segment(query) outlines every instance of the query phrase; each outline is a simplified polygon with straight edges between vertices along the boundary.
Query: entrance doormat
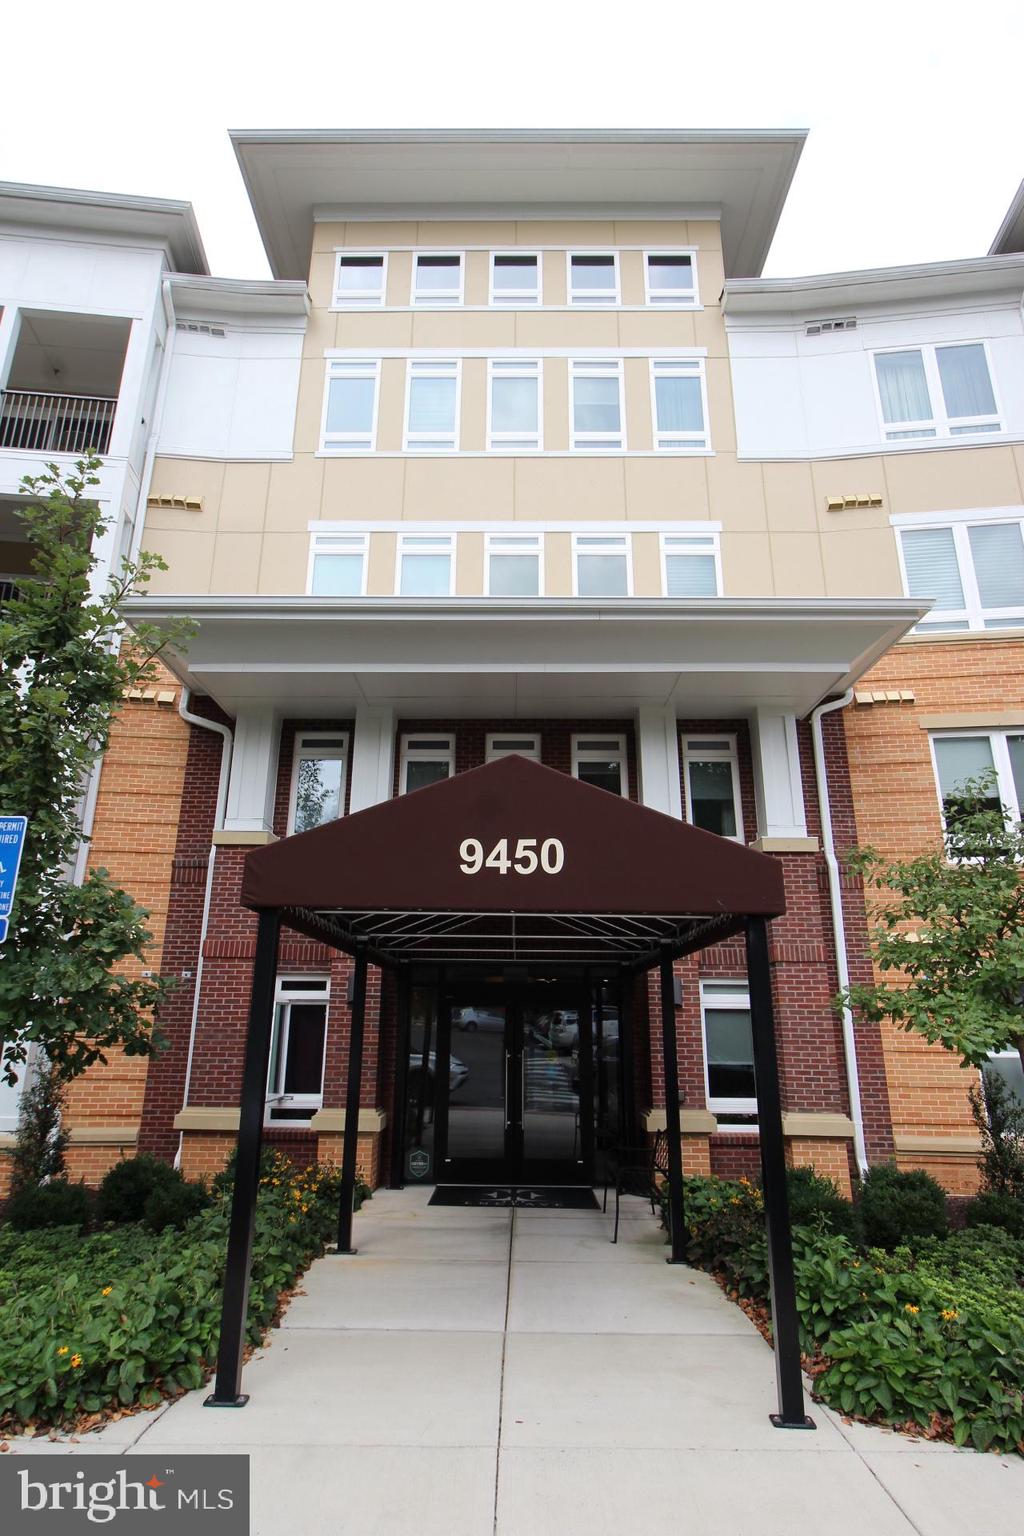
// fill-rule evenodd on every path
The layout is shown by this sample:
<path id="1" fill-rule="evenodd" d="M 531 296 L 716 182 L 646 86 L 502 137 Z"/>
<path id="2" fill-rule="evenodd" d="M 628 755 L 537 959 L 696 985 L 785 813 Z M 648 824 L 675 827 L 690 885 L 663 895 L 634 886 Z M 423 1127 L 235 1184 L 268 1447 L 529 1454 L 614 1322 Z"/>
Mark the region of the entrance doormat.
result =
<path id="1" fill-rule="evenodd" d="M 598 1203 L 591 1188 L 583 1187 L 493 1186 L 439 1185 L 430 1200 L 429 1205 L 541 1209 L 598 1209 Z"/>

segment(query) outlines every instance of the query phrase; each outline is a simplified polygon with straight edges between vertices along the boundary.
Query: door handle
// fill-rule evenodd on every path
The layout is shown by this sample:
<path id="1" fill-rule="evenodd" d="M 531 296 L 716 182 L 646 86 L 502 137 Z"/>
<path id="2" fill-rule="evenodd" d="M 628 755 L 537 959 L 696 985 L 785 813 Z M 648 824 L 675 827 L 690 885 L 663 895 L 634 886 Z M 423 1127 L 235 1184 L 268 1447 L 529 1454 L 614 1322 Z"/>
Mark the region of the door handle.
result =
<path id="1" fill-rule="evenodd" d="M 505 1130 L 509 1129 L 511 1124 L 510 1089 L 510 1067 L 511 1051 L 505 1050 Z"/>

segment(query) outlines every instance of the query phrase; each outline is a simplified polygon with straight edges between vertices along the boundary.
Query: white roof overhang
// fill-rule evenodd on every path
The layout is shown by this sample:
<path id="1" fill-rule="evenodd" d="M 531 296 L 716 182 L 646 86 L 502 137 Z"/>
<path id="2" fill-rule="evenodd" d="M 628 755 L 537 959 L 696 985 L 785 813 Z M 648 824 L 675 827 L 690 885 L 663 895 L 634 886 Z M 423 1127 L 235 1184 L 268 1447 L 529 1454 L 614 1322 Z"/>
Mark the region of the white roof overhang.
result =
<path id="1" fill-rule="evenodd" d="M 195 274 L 208 274 L 208 266 L 192 204 L 182 201 L 2 181 L 0 185 L 0 222 L 14 226 L 29 226 L 61 233 L 71 231 L 130 241 L 156 242 L 165 245 L 173 270 Z"/>
<path id="2" fill-rule="evenodd" d="M 165 662 L 186 685 L 213 697 L 229 715 L 260 704 L 293 716 L 330 716 L 365 705 L 390 706 L 409 716 L 532 717 L 629 712 L 641 705 L 675 706 L 678 714 L 725 719 L 764 706 L 803 715 L 824 698 L 848 688 L 927 611 L 927 605 L 911 599 L 518 600 L 148 596 L 129 599 L 122 610 L 129 624 L 190 616 L 199 626 L 187 649 L 166 653 Z"/>

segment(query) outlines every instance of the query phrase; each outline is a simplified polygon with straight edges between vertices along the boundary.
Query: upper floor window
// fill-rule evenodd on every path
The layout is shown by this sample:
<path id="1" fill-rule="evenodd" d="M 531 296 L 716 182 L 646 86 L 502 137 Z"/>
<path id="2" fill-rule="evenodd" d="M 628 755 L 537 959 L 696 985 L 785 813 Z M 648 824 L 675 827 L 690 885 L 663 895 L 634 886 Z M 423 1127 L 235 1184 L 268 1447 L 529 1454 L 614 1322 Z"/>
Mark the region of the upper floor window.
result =
<path id="1" fill-rule="evenodd" d="M 570 305 L 615 305 L 619 303 L 619 282 L 618 259 L 616 253 L 568 253 L 568 296 Z"/>
<path id="2" fill-rule="evenodd" d="M 456 451 L 458 447 L 460 372 L 459 360 L 441 360 L 433 361 L 409 361 L 404 448 L 423 451 Z"/>
<path id="3" fill-rule="evenodd" d="M 585 735 L 578 735 L 572 737 L 572 771 L 574 776 L 585 782 L 622 796 L 628 795 L 628 778 L 625 736 L 619 735 L 604 737 Z"/>
<path id="4" fill-rule="evenodd" d="M 451 535 L 402 535 L 399 540 L 398 559 L 399 566 L 398 591 L 402 596 L 450 596 L 452 589 L 453 565 L 453 541 Z"/>
<path id="5" fill-rule="evenodd" d="M 662 360 L 651 359 L 652 407 L 655 448 L 661 450 L 702 450 L 707 448 L 705 381 L 703 365 L 699 359 Z"/>
<path id="6" fill-rule="evenodd" d="M 486 593 L 491 596 L 510 597 L 534 597 L 542 594 L 542 541 L 539 535 L 502 534 L 487 535 L 486 566 Z"/>
<path id="7" fill-rule="evenodd" d="M 582 597 L 622 597 L 630 595 L 630 545 L 627 536 L 597 535 L 573 535 L 573 548 L 574 595 Z"/>
<path id="8" fill-rule="evenodd" d="M 401 741 L 400 764 L 400 793 L 404 794 L 451 777 L 454 772 L 455 737 L 449 734 L 427 735 L 429 734 L 405 735 Z"/>
<path id="9" fill-rule="evenodd" d="M 691 253 L 659 253 L 647 252 L 644 257 L 646 302 L 652 305 L 693 305 L 696 300 L 694 261 Z"/>
<path id="10" fill-rule="evenodd" d="M 985 808 L 996 810 L 1002 805 L 1006 806 L 1013 820 L 1020 821 L 1024 815 L 1024 734 L 995 731 L 986 733 L 954 733 L 935 735 L 931 738 L 937 784 L 944 823 L 955 821 L 962 805 L 966 785 L 983 777 L 995 778 Z"/>
<path id="11" fill-rule="evenodd" d="M 329 367 L 323 429 L 323 446 L 336 450 L 365 451 L 374 449 L 376 436 L 380 365 L 376 360 L 357 360 L 332 361 Z"/>
<path id="12" fill-rule="evenodd" d="M 355 254 L 339 253 L 336 264 L 334 306 L 381 307 L 385 300 L 387 261 L 386 254 Z"/>
<path id="13" fill-rule="evenodd" d="M 701 1011 L 704 1037 L 707 1104 L 722 1125 L 734 1129 L 756 1129 L 757 1110 L 750 1003 L 747 985 L 740 981 L 702 981 L 700 985 Z"/>
<path id="14" fill-rule="evenodd" d="M 873 360 L 886 441 L 895 441 L 919 438 L 947 438 L 998 431 L 1001 427 L 984 343 L 978 342 L 903 349 L 876 353 Z"/>
<path id="15" fill-rule="evenodd" d="M 289 808 L 288 834 L 307 831 L 340 817 L 344 811 L 346 790 L 349 738 L 347 733 L 303 732 L 296 735 Z"/>
<path id="16" fill-rule="evenodd" d="M 486 761 L 490 762 L 509 755 L 517 754 L 540 762 L 540 736 L 535 734 L 525 735 L 501 735 L 489 732 L 486 739 Z"/>
<path id="17" fill-rule="evenodd" d="M 367 538 L 366 534 L 314 534 L 311 542 L 310 569 L 307 585 L 311 594 L 327 596 L 363 596 L 366 590 Z"/>
<path id="18" fill-rule="evenodd" d="M 718 596 L 721 588 L 717 534 L 676 536 L 662 534 L 661 539 L 665 595 L 675 598 Z"/>
<path id="19" fill-rule="evenodd" d="M 571 447 L 576 450 L 597 451 L 623 451 L 624 445 L 623 371 L 621 361 L 614 360 L 575 360 L 570 362 L 571 416 Z"/>
<path id="20" fill-rule="evenodd" d="M 538 361 L 492 359 L 488 368 L 488 447 L 493 450 L 536 450 L 542 446 L 541 366 Z"/>
<path id="21" fill-rule="evenodd" d="M 535 306 L 541 303 L 541 267 L 539 255 L 519 252 L 505 253 L 495 252 L 491 258 L 490 289 L 490 301 L 492 305 L 502 305 L 514 307 Z"/>
<path id="22" fill-rule="evenodd" d="M 325 1045 L 330 988 L 329 977 L 302 975 L 278 977 L 275 990 L 275 1010 L 271 1042 L 265 1119 L 268 1124 L 286 1122 L 308 1122 L 322 1104 Z"/>
<path id="23" fill-rule="evenodd" d="M 742 817 L 740 803 L 737 743 L 735 736 L 713 737 L 684 736 L 682 742 L 686 820 L 694 826 L 732 840 L 743 842 Z"/>
<path id="24" fill-rule="evenodd" d="M 412 303 L 418 306 L 459 306 L 463 300 L 463 284 L 464 262 L 462 253 L 415 254 L 414 261 Z"/>
<path id="25" fill-rule="evenodd" d="M 935 599 L 933 609 L 917 627 L 921 633 L 1024 627 L 1024 543 L 1021 520 L 988 519 L 975 523 L 958 520 L 947 525 L 903 526 L 898 529 L 906 590 L 910 596 Z"/>

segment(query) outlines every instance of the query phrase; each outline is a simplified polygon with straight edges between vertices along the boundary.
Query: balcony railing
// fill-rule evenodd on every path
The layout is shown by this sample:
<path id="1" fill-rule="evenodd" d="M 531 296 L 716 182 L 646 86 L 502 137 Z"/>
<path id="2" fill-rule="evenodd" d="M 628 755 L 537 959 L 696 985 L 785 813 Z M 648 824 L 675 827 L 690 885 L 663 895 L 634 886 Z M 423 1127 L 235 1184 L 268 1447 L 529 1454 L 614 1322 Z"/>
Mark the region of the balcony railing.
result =
<path id="1" fill-rule="evenodd" d="M 4 390 L 0 407 L 0 448 L 32 452 L 81 453 L 90 448 L 101 454 L 107 452 L 117 401 L 112 398 Z"/>
<path id="2" fill-rule="evenodd" d="M 18 593 L 17 581 L 11 578 L 0 576 L 0 608 L 13 599 L 17 597 Z"/>

